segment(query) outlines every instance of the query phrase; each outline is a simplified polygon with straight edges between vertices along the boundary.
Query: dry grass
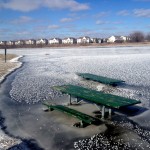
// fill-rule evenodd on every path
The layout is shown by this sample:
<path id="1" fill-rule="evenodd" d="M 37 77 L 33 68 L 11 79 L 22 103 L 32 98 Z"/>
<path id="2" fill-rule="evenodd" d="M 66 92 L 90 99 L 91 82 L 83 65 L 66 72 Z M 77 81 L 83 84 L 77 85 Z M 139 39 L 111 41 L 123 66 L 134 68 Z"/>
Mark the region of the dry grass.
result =
<path id="1" fill-rule="evenodd" d="M 17 66 L 17 65 L 18 64 L 14 63 L 8 61 L 14 58 L 18 56 L 17 55 L 11 54 L 7 54 L 7 61 L 5 64 L 5 56 L 2 54 L 0 54 L 0 78 L 9 72 L 9 70 Z"/>
<path id="2" fill-rule="evenodd" d="M 7 60 L 10 60 L 18 56 L 14 54 L 7 54 Z M 4 61 L 5 59 L 5 55 L 4 54 L 0 54 L 0 61 Z"/>

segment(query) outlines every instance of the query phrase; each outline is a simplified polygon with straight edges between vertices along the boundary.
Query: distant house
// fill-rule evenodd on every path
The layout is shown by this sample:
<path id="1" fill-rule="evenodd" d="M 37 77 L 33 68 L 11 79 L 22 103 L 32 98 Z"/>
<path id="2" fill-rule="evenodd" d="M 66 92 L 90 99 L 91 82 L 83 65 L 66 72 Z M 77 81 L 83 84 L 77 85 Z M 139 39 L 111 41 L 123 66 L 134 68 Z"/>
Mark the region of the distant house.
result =
<path id="1" fill-rule="evenodd" d="M 102 43 L 102 39 L 101 38 L 97 38 L 97 43 Z"/>
<path id="2" fill-rule="evenodd" d="M 102 38 L 101 41 L 101 43 L 107 43 L 108 42 L 108 38 Z"/>
<path id="3" fill-rule="evenodd" d="M 17 45 L 24 45 L 25 43 L 25 41 L 23 40 L 17 40 L 19 41 L 15 41 L 14 44 Z"/>
<path id="4" fill-rule="evenodd" d="M 108 38 L 108 42 L 112 43 L 115 42 L 125 42 L 130 40 L 130 38 L 126 36 L 112 36 Z"/>
<path id="5" fill-rule="evenodd" d="M 77 40 L 76 39 L 72 37 L 67 37 L 69 38 L 64 38 L 62 41 L 63 44 L 73 44 L 77 43 Z"/>
<path id="6" fill-rule="evenodd" d="M 14 41 L 6 41 L 6 45 L 10 46 L 14 45 Z"/>
<path id="7" fill-rule="evenodd" d="M 62 43 L 62 39 L 58 38 L 52 38 L 48 40 L 48 44 L 61 44 Z"/>
<path id="8" fill-rule="evenodd" d="M 131 40 L 129 36 L 121 36 L 121 38 L 125 41 L 123 42 L 127 41 L 130 41 Z"/>
<path id="9" fill-rule="evenodd" d="M 90 37 L 86 36 L 82 37 L 79 37 L 77 40 L 77 42 L 78 44 L 83 43 L 92 43 L 92 41 Z"/>
<path id="10" fill-rule="evenodd" d="M 2 46 L 6 45 L 6 41 L 0 41 L 0 45 Z"/>
<path id="11" fill-rule="evenodd" d="M 36 42 L 37 46 L 38 44 L 47 45 L 48 44 L 48 40 L 46 39 L 40 39 L 36 40 Z"/>
<path id="12" fill-rule="evenodd" d="M 32 39 L 28 39 L 30 40 L 26 40 L 25 43 L 27 45 L 35 45 L 36 44 L 36 40 Z"/>
<path id="13" fill-rule="evenodd" d="M 98 43 L 98 38 L 91 38 L 92 43 Z"/>
<path id="14" fill-rule="evenodd" d="M 108 38 L 108 42 L 111 43 L 117 42 L 115 41 L 117 40 L 123 40 L 119 37 L 121 36 L 112 36 Z"/>

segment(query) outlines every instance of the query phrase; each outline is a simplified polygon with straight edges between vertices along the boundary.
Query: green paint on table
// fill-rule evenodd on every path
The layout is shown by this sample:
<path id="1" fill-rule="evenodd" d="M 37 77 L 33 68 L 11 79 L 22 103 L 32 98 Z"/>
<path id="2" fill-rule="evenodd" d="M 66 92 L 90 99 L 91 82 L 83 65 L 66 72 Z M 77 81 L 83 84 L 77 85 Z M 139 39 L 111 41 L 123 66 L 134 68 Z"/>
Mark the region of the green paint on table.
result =
<path id="1" fill-rule="evenodd" d="M 77 98 L 82 98 L 80 99 L 86 100 L 93 103 L 100 105 L 107 106 L 105 107 L 115 108 L 119 109 L 121 107 L 128 106 L 140 103 L 142 102 L 134 99 L 132 99 L 123 97 L 110 94 L 102 93 L 104 92 L 97 91 L 90 89 L 84 88 L 79 86 L 69 85 L 64 85 L 62 86 L 54 86 L 53 89 L 57 90 L 65 94 L 68 94 Z"/>
<path id="2" fill-rule="evenodd" d="M 49 108 L 48 109 L 52 110 L 56 109 L 54 110 L 58 110 L 64 113 L 66 113 L 77 118 L 85 123 L 90 124 L 96 124 L 101 121 L 98 119 L 83 113 L 73 109 L 60 105 L 51 105 L 43 103 L 45 105 Z"/>
<path id="3" fill-rule="evenodd" d="M 125 81 L 114 79 L 105 77 L 92 74 L 86 73 L 77 73 L 77 75 L 82 76 L 80 77 L 84 78 L 88 80 L 91 80 L 99 82 L 105 84 L 113 85 L 113 86 L 118 84 L 121 83 L 125 82 Z"/>

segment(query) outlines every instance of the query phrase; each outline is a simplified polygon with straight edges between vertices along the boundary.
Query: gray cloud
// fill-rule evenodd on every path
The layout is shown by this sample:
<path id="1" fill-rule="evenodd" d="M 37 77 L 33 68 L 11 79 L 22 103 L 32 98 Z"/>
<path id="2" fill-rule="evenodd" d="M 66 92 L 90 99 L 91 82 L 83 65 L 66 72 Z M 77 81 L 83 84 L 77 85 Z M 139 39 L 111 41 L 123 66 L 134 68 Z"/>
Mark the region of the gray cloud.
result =
<path id="1" fill-rule="evenodd" d="M 32 34 L 30 32 L 26 31 L 20 31 L 22 32 L 17 32 L 14 34 L 22 36 L 28 35 Z"/>
<path id="2" fill-rule="evenodd" d="M 115 21 L 111 22 L 109 21 L 97 20 L 96 23 L 98 25 L 111 24 L 109 25 L 114 24 L 123 24 L 123 22 L 121 21 Z"/>
<path id="3" fill-rule="evenodd" d="M 102 30 L 110 31 L 108 30 L 113 31 L 116 30 L 114 31 L 118 30 L 118 27 L 114 26 L 116 27 L 112 26 L 110 27 L 103 27 Z"/>
<path id="4" fill-rule="evenodd" d="M 133 14 L 137 17 L 146 17 L 150 18 L 150 9 L 135 9 L 134 11 L 133 9 Z"/>
<path id="5" fill-rule="evenodd" d="M 77 16 L 77 15 L 73 17 L 67 17 L 69 18 L 65 17 L 67 18 L 62 18 L 60 21 L 60 22 L 65 23 L 73 22 L 77 20 L 81 20 L 79 19 L 87 17 L 84 15 Z"/>
<path id="6" fill-rule="evenodd" d="M 111 12 L 101 12 L 93 16 L 97 18 L 104 17 L 108 16 L 110 13 Z"/>
<path id="7" fill-rule="evenodd" d="M 145 2 L 150 2 L 150 0 L 135 0 L 133 1 Z"/>
<path id="8" fill-rule="evenodd" d="M 126 16 L 127 16 L 129 15 L 129 11 L 127 10 L 122 10 L 118 12 L 117 15 Z"/>
<path id="9" fill-rule="evenodd" d="M 132 11 L 132 12 L 127 11 L 129 10 L 122 10 L 117 13 L 117 15 L 126 16 L 133 14 L 132 15 L 132 16 L 141 17 L 148 17 L 149 19 L 150 15 L 150 9 L 135 9 L 133 10 Z M 150 0 L 149 0 L 149 1 L 150 1 Z"/>
<path id="10" fill-rule="evenodd" d="M 98 25 L 109 24 L 111 22 L 107 21 L 97 20 L 96 23 Z"/>
<path id="11" fill-rule="evenodd" d="M 10 29 L 6 28 L 0 28 L 0 34 L 7 34 L 5 33 L 12 31 Z"/>
<path id="12" fill-rule="evenodd" d="M 33 10 L 34 10 L 40 7 L 41 3 L 40 0 L 31 0 L 33 1 L 27 0 L 7 0 L 9 1 L 5 1 L 1 2 L 0 6 L 2 7 L 0 8 L 3 8 L 15 10 L 26 12 Z"/>
<path id="13" fill-rule="evenodd" d="M 22 24 L 31 22 L 35 21 L 30 17 L 26 16 L 22 16 L 19 18 L 11 21 L 11 23 L 16 24 Z"/>
<path id="14" fill-rule="evenodd" d="M 54 25 L 50 25 L 49 24 L 48 29 L 59 29 L 61 27 L 58 25 L 52 24 Z"/>
<path id="15" fill-rule="evenodd" d="M 116 21 L 112 22 L 112 24 L 124 24 L 124 22 L 120 21 Z"/>
<path id="16" fill-rule="evenodd" d="M 63 23 L 70 22 L 74 21 L 74 19 L 70 18 L 63 18 L 59 21 Z"/>
<path id="17" fill-rule="evenodd" d="M 52 9 L 68 9 L 72 11 L 78 11 L 85 10 L 89 9 L 89 5 L 85 3 L 80 3 L 75 0 L 68 0 L 70 1 L 66 0 L 31 0 L 33 1 L 29 0 L 8 0 L 6 1 L 2 0 L 2 2 L 0 4 L 0 8 L 3 8 L 15 10 L 24 12 L 28 12 L 39 8 L 42 7 L 46 7 Z"/>

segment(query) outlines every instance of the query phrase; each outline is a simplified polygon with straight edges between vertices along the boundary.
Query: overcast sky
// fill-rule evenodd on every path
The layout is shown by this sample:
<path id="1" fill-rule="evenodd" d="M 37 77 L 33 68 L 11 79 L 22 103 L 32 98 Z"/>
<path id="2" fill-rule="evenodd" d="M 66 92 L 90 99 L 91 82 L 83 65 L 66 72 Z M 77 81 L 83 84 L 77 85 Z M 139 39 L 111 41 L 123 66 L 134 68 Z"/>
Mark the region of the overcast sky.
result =
<path id="1" fill-rule="evenodd" d="M 62 38 L 67 37 L 77 37 L 81 36 L 102 37 L 107 37 L 113 35 L 127 35 L 133 31 L 137 31 L 150 32 L 150 0 L 0 0 L 0 40 L 10 40 L 38 38 L 47 38 L 58 37 Z"/>

